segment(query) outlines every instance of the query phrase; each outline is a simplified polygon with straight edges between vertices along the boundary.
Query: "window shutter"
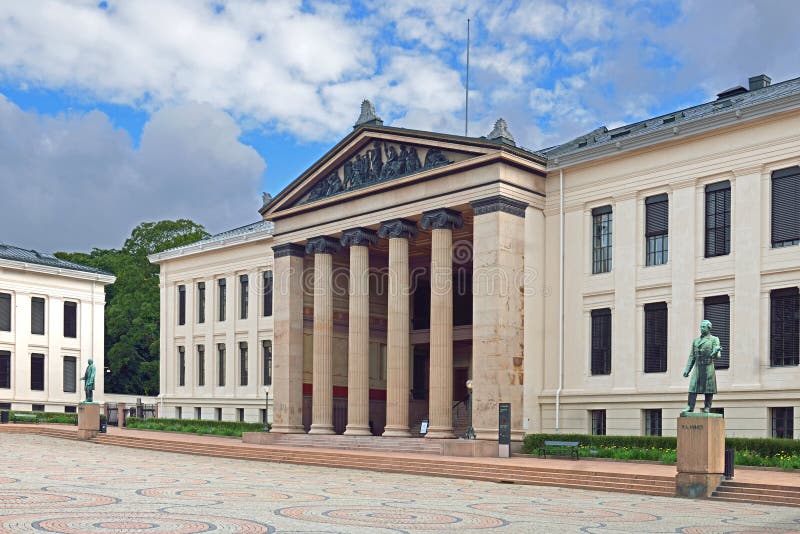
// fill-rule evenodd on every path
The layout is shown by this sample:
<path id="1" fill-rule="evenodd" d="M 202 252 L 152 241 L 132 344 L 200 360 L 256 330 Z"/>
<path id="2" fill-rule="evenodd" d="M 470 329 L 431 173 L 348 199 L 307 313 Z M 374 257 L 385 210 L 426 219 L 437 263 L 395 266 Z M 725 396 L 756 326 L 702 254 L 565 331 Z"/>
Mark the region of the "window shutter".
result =
<path id="1" fill-rule="evenodd" d="M 730 303 L 729 298 L 726 294 L 725 296 L 709 297 L 704 300 L 704 319 L 709 320 L 712 324 L 712 335 L 718 337 L 722 348 L 722 357 L 714 361 L 715 369 L 728 369 L 730 366 L 730 356 L 731 352 L 730 339 Z"/>
<path id="2" fill-rule="evenodd" d="M 11 388 L 11 353 L 8 351 L 0 351 L 0 388 Z"/>
<path id="3" fill-rule="evenodd" d="M 612 209 L 611 205 L 607 205 L 598 207 L 592 209 L 592 216 L 594 216 L 612 213 Z"/>
<path id="4" fill-rule="evenodd" d="M 44 354 L 31 354 L 31 361 L 30 389 L 37 391 L 44 391 Z"/>
<path id="5" fill-rule="evenodd" d="M 606 375 L 611 373 L 611 312 L 609 308 L 604 309 L 592 310 L 591 315 L 592 324 L 591 371 L 591 375 Z"/>
<path id="6" fill-rule="evenodd" d="M 667 305 L 663 302 L 646 304 L 644 308 L 645 316 L 645 355 L 644 370 L 646 373 L 653 372 L 665 372 L 667 369 Z"/>
<path id="7" fill-rule="evenodd" d="M 800 241 L 800 194 L 800 166 L 774 172 L 772 178 L 772 247 L 790 244 Z"/>
<path id="8" fill-rule="evenodd" d="M 263 274 L 263 304 L 264 316 L 272 316 L 273 312 L 273 275 L 272 271 L 265 271 Z"/>
<path id="9" fill-rule="evenodd" d="M 646 198 L 645 202 L 646 208 L 646 237 L 668 234 L 668 194 L 662 194 Z"/>
<path id="10" fill-rule="evenodd" d="M 705 257 L 711 257 L 730 254 L 730 181 L 722 181 L 706 186 L 705 228 L 706 232 L 705 247 Z"/>
<path id="11" fill-rule="evenodd" d="M 0 331 L 11 331 L 11 295 L 7 293 L 0 293 Z"/>
<path id="12" fill-rule="evenodd" d="M 248 346 L 246 342 L 240 342 L 239 346 L 240 350 L 240 386 L 248 386 Z"/>
<path id="13" fill-rule="evenodd" d="M 796 288 L 786 288 L 788 289 L 773 290 L 771 294 L 770 341 L 770 353 L 771 365 L 775 366 L 796 365 L 800 364 L 800 291 Z"/>
<path id="14" fill-rule="evenodd" d="M 77 304 L 74 302 L 64 302 L 64 337 L 73 338 L 77 338 Z"/>
<path id="15" fill-rule="evenodd" d="M 31 333 L 34 334 L 43 335 L 45 331 L 45 312 L 44 299 L 40 297 L 32 297 L 31 302 Z"/>
<path id="16" fill-rule="evenodd" d="M 63 391 L 66 392 L 73 393 L 77 391 L 76 387 L 77 377 L 77 369 L 76 371 L 77 363 L 75 357 L 64 357 L 63 362 Z"/>
<path id="17" fill-rule="evenodd" d="M 265 340 L 262 342 L 263 356 L 263 385 L 268 386 L 272 385 L 272 346 L 271 341 Z"/>

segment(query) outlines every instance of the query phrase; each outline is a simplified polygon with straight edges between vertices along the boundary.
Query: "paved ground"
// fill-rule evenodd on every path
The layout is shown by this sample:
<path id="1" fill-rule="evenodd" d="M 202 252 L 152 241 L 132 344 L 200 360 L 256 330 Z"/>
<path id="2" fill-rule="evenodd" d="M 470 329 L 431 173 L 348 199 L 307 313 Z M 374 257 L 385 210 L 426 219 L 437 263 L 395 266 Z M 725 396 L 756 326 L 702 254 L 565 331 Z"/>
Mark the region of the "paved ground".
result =
<path id="1" fill-rule="evenodd" d="M 794 508 L 733 504 L 543 487 L 493 484 L 483 482 L 222 459 L 146 451 L 21 434 L 0 434 L 0 532 L 97 533 L 101 532 L 156 533 L 232 532 L 243 533 L 282 532 L 422 532 L 491 529 L 498 532 L 661 532 L 699 533 L 800 532 L 800 510 Z"/>

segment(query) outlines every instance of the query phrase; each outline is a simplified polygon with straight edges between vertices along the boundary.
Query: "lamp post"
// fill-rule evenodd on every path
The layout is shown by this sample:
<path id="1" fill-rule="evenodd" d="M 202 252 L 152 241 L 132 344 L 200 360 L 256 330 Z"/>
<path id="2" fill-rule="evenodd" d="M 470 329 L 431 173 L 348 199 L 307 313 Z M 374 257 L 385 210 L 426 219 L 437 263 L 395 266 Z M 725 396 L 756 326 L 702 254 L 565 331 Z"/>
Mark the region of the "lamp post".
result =
<path id="1" fill-rule="evenodd" d="M 466 387 L 468 390 L 468 404 L 469 426 L 465 435 L 466 439 L 475 439 L 475 433 L 473 428 L 472 413 L 472 396 L 473 384 L 471 379 L 466 381 Z"/>
<path id="2" fill-rule="evenodd" d="M 270 430 L 268 420 L 269 393 L 269 387 L 264 387 L 265 395 L 265 401 L 264 424 L 264 431 L 269 432 Z"/>

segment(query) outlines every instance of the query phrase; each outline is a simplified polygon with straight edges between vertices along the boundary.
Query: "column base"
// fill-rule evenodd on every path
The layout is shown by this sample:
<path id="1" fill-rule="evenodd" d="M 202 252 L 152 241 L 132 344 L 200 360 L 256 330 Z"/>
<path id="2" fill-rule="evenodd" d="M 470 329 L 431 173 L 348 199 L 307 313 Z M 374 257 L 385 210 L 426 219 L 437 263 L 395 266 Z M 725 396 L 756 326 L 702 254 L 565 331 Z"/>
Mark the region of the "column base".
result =
<path id="1" fill-rule="evenodd" d="M 364 425 L 347 425 L 345 430 L 344 435 L 361 436 L 371 436 L 372 433 L 369 427 Z"/>
<path id="2" fill-rule="evenodd" d="M 308 433 L 310 434 L 325 435 L 331 435 L 335 434 L 335 432 L 332 425 L 328 425 L 312 424 Z"/>
<path id="3" fill-rule="evenodd" d="M 425 438 L 434 439 L 455 439 L 456 437 L 453 432 L 452 428 L 429 428 L 427 433 L 425 434 Z"/>
<path id="4" fill-rule="evenodd" d="M 382 437 L 411 437 L 411 433 L 407 427 L 386 427 Z"/>
<path id="5" fill-rule="evenodd" d="M 723 478 L 723 474 L 714 474 L 692 473 L 679 472 L 676 476 L 676 495 L 681 497 L 694 498 L 709 498 L 721 483 Z"/>
<path id="6" fill-rule="evenodd" d="M 293 434 L 301 434 L 305 433 L 305 428 L 301 425 L 282 425 L 280 426 L 276 425 L 271 427 L 270 433 Z"/>

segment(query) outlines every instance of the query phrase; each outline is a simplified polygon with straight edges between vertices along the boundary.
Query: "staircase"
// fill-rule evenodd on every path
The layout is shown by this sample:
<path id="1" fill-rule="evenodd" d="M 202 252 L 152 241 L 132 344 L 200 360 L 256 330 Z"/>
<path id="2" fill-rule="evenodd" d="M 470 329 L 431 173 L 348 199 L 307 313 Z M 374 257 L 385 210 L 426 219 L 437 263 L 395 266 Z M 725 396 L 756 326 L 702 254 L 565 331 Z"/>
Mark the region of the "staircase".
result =
<path id="1" fill-rule="evenodd" d="M 245 437 L 243 442 L 272 446 L 312 448 L 385 452 L 402 454 L 411 453 L 440 455 L 442 450 L 439 440 L 430 440 L 422 438 L 392 438 L 376 436 L 319 435 L 302 434 L 254 433 L 252 439 Z"/>
<path id="2" fill-rule="evenodd" d="M 726 480 L 713 493 L 711 499 L 732 502 L 737 502 L 760 503 L 773 505 L 800 506 L 800 488 L 792 486 L 783 486 L 737 482 Z"/>
<path id="3" fill-rule="evenodd" d="M 6 424 L 0 426 L 0 432 L 20 434 L 34 434 L 63 439 L 77 440 L 77 427 L 65 425 L 63 428 L 49 426 L 29 425 Z"/>

